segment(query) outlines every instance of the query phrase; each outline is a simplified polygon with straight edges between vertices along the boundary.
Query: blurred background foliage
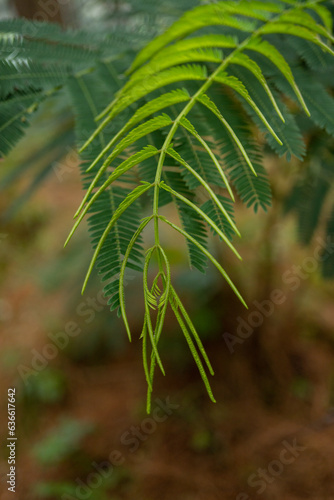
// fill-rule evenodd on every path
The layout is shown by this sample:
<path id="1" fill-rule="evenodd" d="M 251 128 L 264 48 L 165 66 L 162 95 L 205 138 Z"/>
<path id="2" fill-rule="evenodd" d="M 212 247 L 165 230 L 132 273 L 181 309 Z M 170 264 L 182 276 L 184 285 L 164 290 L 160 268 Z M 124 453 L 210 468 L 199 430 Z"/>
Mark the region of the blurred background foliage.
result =
<path id="1" fill-rule="evenodd" d="M 2 408 L 1 429 L 6 429 L 6 392 L 9 385 L 17 386 L 18 422 L 18 498 L 50 500 L 76 496 L 78 485 L 85 484 L 91 500 L 138 499 L 234 499 L 243 492 L 251 498 L 259 498 L 247 482 L 250 474 L 277 458 L 282 441 L 296 436 L 307 447 L 301 457 L 266 487 L 262 499 L 334 498 L 334 482 L 332 474 L 334 462 L 332 415 L 330 408 L 334 404 L 333 365 L 334 353 L 333 256 L 300 279 L 300 285 L 291 291 L 281 277 L 313 255 L 319 235 L 333 241 L 334 228 L 333 195 L 333 131 L 312 127 L 286 96 L 286 101 L 302 130 L 307 150 L 305 160 L 278 158 L 268 149 L 264 154 L 273 192 L 273 208 L 257 217 L 238 204 L 236 215 L 243 238 L 239 246 L 245 265 L 241 268 L 217 247 L 216 252 L 228 265 L 231 275 L 250 303 L 267 299 L 274 288 L 282 289 L 288 298 L 241 344 L 236 344 L 232 355 L 222 335 L 227 332 L 235 334 L 239 318 L 249 318 L 217 275 L 209 269 L 206 275 L 186 269 L 185 248 L 168 239 L 170 258 L 176 270 L 176 284 L 205 343 L 216 372 L 212 385 L 218 404 L 210 403 L 174 322 L 168 318 L 161 351 L 168 377 L 157 379 L 156 393 L 164 400 L 168 396 L 178 407 L 169 418 L 144 436 L 135 452 L 121 442 L 121 435 L 143 425 L 145 417 L 145 381 L 142 371 L 139 340 L 129 347 L 122 324 L 104 303 L 98 276 L 91 282 L 85 296 L 80 296 L 82 273 L 92 255 L 85 226 L 66 250 L 61 250 L 74 212 L 82 196 L 74 136 L 74 118 L 66 92 L 60 91 L 35 111 L 30 129 L 1 164 L 0 295 Z M 57 21 L 64 26 L 96 32 L 108 31 L 115 44 L 115 66 L 121 76 L 138 49 L 178 18 L 181 13 L 200 2 L 184 0 L 162 2 L 78 0 L 58 3 Z M 92 464 L 107 460 L 112 449 L 121 449 L 126 461 L 96 486 L 88 488 L 88 475 L 96 471 Z M 45 14 L 44 2 L 1 1 L 1 18 L 19 15 L 31 17 L 40 10 Z M 36 361 L 57 332 L 63 332 L 70 321 L 81 331 L 53 356 Z M 132 305 L 131 322 L 140 335 L 140 281 L 134 275 L 127 288 L 128 300 Z M 333 93 L 333 74 L 315 58 L 311 72 Z M 0 486 L 6 499 L 6 448 L 1 446 Z M 34 374 L 22 378 L 17 371 L 19 366 L 34 367 Z M 299 53 L 302 71 L 309 70 Z"/>

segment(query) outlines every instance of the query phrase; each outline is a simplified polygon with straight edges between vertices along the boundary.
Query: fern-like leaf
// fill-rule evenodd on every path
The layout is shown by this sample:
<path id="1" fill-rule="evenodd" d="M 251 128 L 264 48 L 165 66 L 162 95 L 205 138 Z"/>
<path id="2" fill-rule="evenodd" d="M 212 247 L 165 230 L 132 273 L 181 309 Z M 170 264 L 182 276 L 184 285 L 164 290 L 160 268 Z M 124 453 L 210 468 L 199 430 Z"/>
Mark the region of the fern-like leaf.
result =
<path id="1" fill-rule="evenodd" d="M 107 282 L 104 291 L 107 297 L 110 297 L 109 302 L 111 309 L 118 309 L 120 304 L 119 289 L 119 277 L 124 255 L 132 238 L 136 231 L 139 220 L 137 204 L 133 204 L 118 220 L 104 243 L 96 263 L 103 280 Z M 87 137 L 95 128 L 95 116 L 102 108 L 105 102 L 105 97 L 110 87 L 101 85 L 101 79 L 96 75 L 88 75 L 70 79 L 68 86 L 75 108 L 77 123 L 76 129 L 78 144 L 86 142 Z M 131 190 L 116 186 L 103 193 L 88 210 L 89 216 L 88 220 L 94 249 L 103 235 L 105 228 L 112 218 L 117 208 Z M 96 170 L 86 173 L 86 162 L 90 163 L 105 145 L 105 139 L 102 133 L 97 143 L 82 154 L 81 168 L 85 187 L 88 188 L 96 174 Z M 127 267 L 142 270 L 141 246 L 140 234 L 132 247 L 132 252 L 127 261 Z M 103 175 L 99 182 L 99 186 L 107 179 Z M 99 87 L 99 94 L 95 91 Z"/>
<path id="2" fill-rule="evenodd" d="M 263 131 L 268 142 L 279 154 L 303 156 L 305 148 L 297 123 L 275 87 L 281 87 L 285 94 L 293 95 L 306 116 L 314 112 L 314 120 L 332 133 L 332 122 L 312 99 L 291 62 L 290 54 L 286 54 L 276 34 L 287 40 L 296 37 L 332 56 L 330 25 L 327 9 L 312 0 L 301 3 L 290 0 L 285 2 L 229 1 L 205 4 L 187 12 L 163 34 L 157 37 L 138 54 L 128 72 L 128 79 L 103 110 L 96 109 L 93 114 L 100 123 L 82 147 L 83 155 L 91 146 L 95 154 L 90 156 L 87 172 L 89 179 L 88 190 L 77 212 L 78 219 L 75 228 L 85 215 L 117 189 L 119 180 L 127 181 L 127 174 L 138 172 L 141 183 L 130 187 L 101 222 L 96 222 L 95 251 L 87 276 L 103 253 L 110 234 L 119 245 L 111 273 L 117 268 L 120 272 L 118 295 L 117 285 L 111 284 L 109 291 L 116 294 L 115 306 L 119 305 L 130 338 L 130 331 L 125 311 L 124 281 L 125 269 L 134 257 L 140 257 L 140 249 L 136 249 L 143 230 L 152 222 L 154 233 L 154 244 L 147 252 L 143 271 L 144 317 L 142 333 L 144 370 L 148 386 L 148 410 L 153 387 L 153 377 L 156 364 L 164 371 L 158 348 L 167 307 L 171 307 L 189 346 L 209 394 L 213 397 L 199 352 L 202 348 L 192 324 L 173 287 L 168 257 L 161 245 L 159 229 L 162 222 L 183 236 L 188 245 L 191 264 L 203 271 L 208 262 L 215 266 L 244 305 L 245 301 L 228 274 L 209 249 L 207 226 L 240 259 L 239 253 L 231 241 L 234 234 L 239 235 L 232 206 L 235 197 L 234 188 L 246 206 L 268 208 L 271 197 L 269 183 L 263 166 L 261 149 L 253 136 L 254 125 Z M 119 239 L 112 231 L 123 231 L 120 221 L 146 191 L 152 208 L 150 215 L 141 222 L 125 219 L 127 236 Z M 180 221 L 179 225 L 161 215 L 161 206 L 174 202 Z M 153 265 L 153 254 L 157 259 L 158 270 L 150 285 L 150 270 Z M 106 139 L 108 129 L 112 123 L 118 124 L 116 133 Z M 102 269 L 107 271 L 107 262 L 111 255 L 107 254 Z M 281 75 L 276 84 L 272 69 Z M 333 103 L 328 95 L 323 102 Z M 127 247 L 121 246 L 123 240 L 127 240 Z M 96 147 L 102 136 L 104 143 Z"/>
<path id="3" fill-rule="evenodd" d="M 49 89 L 63 83 L 69 75 L 68 69 L 64 66 L 59 65 L 51 66 L 45 66 L 41 64 L 24 61 L 21 62 L 15 61 L 4 60 L 0 62 L 0 98 L 2 99 L 11 93 L 16 90 L 20 90 L 24 91 L 29 86 L 37 88 L 42 87 L 46 89 Z"/>
<path id="4" fill-rule="evenodd" d="M 29 93 L 17 91 L 6 99 L 0 103 L 0 155 L 4 156 L 8 154 L 12 148 L 24 134 L 26 128 L 29 124 L 29 120 L 31 116 L 37 108 L 39 103 L 43 101 L 45 95 L 43 92 L 31 90 Z"/>

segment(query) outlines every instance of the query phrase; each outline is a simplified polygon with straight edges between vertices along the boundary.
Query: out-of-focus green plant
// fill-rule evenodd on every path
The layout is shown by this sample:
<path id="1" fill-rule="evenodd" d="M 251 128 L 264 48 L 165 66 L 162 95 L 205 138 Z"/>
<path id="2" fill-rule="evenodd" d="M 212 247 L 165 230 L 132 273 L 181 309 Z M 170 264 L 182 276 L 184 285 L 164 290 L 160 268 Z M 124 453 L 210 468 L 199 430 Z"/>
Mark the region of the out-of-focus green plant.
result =
<path id="1" fill-rule="evenodd" d="M 77 486 L 73 485 L 73 483 L 65 482 L 53 482 L 40 482 L 33 488 L 33 492 L 37 499 L 54 499 L 59 498 L 71 500 L 77 498 L 76 491 Z M 91 490 L 89 498 L 92 500 L 119 500 L 119 496 L 110 493 L 110 489 L 114 486 L 114 482 L 112 478 L 107 478 L 102 481 L 100 486 Z"/>
<path id="2" fill-rule="evenodd" d="M 38 442 L 34 447 L 32 451 L 35 458 L 43 465 L 55 465 L 72 455 L 75 451 L 79 449 L 82 439 L 90 433 L 92 432 L 93 428 L 92 424 L 68 418 L 63 417 L 60 423 L 43 439 Z"/>
<path id="3" fill-rule="evenodd" d="M 43 375 L 39 377 L 32 377 L 24 384 L 23 384 L 20 392 L 20 396 L 23 402 L 28 404 L 33 403 L 51 404 L 56 403 L 62 400 L 66 393 L 66 380 L 64 374 L 58 370 L 49 368 L 47 368 L 43 371 Z"/>

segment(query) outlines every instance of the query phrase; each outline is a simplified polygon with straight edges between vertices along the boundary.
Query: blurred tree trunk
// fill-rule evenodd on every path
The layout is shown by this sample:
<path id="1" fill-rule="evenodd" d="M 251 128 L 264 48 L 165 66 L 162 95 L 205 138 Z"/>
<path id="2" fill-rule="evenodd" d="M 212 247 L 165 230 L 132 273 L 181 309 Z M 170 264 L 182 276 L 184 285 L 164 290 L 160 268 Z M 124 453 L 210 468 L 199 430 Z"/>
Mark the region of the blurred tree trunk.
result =
<path id="1" fill-rule="evenodd" d="M 30 19 L 37 21 L 45 21 L 54 22 L 59 24 L 64 25 L 64 14 L 63 7 L 59 4 L 58 0 L 14 0 L 14 4 L 18 15 L 25 18 Z"/>

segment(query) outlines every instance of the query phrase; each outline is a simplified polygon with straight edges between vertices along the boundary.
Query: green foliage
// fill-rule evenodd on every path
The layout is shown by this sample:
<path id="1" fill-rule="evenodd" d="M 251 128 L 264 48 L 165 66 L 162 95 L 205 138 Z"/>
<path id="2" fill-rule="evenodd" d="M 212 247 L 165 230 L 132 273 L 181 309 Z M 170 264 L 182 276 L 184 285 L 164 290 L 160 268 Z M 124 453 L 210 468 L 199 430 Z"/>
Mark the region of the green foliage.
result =
<path id="1" fill-rule="evenodd" d="M 42 92 L 37 90 L 28 93 L 16 91 L 12 96 L 6 97 L 6 100 L 0 102 L 0 109 L 1 113 L 0 118 L 0 130 L 1 134 L 0 139 L 0 153 L 2 156 L 6 155 L 25 133 L 25 130 L 28 125 L 28 118 L 34 110 L 35 107 L 43 100 L 44 96 Z"/>
<path id="2" fill-rule="evenodd" d="M 66 384 L 64 374 L 57 370 L 48 368 L 44 370 L 42 377 L 31 378 L 27 384 L 22 387 L 23 398 L 26 403 L 39 403 L 50 404 L 57 403 L 63 399 L 66 393 Z"/>
<path id="3" fill-rule="evenodd" d="M 61 498 L 63 500 L 75 500 L 77 497 L 76 491 L 79 486 L 67 481 L 40 481 L 32 488 L 32 492 L 35 498 L 44 500 L 47 499 Z M 108 477 L 101 481 L 101 486 L 91 489 L 89 498 L 92 500 L 119 500 L 120 497 L 115 492 L 111 497 L 110 489 L 117 490 L 115 487 L 116 480 L 112 477 Z M 121 482 L 122 477 L 118 478 Z"/>
<path id="4" fill-rule="evenodd" d="M 285 202 L 285 212 L 294 212 L 297 217 L 298 238 L 301 244 L 305 245 L 309 245 L 312 241 L 315 235 L 319 233 L 318 228 L 322 226 L 327 244 L 332 244 L 334 232 L 333 221 L 333 215 L 334 211 L 332 191 L 334 176 L 333 168 L 334 154 L 334 147 L 333 138 L 329 138 L 327 134 L 323 132 L 321 136 L 315 135 L 312 139 L 309 150 L 310 152 L 304 166 L 304 170 L 294 185 Z M 332 254 L 326 253 L 325 259 L 321 257 L 322 270 L 323 274 L 326 278 L 334 278 L 334 264 Z"/>
<path id="5" fill-rule="evenodd" d="M 135 200 L 126 212 L 120 213 L 122 203 L 127 195 L 131 194 L 131 189 L 119 185 L 108 190 L 104 189 L 95 200 L 93 204 L 86 210 L 91 215 L 88 220 L 92 244 L 94 249 L 98 248 L 99 253 L 96 260 L 96 264 L 103 281 L 109 280 L 104 292 L 110 297 L 109 303 L 112 310 L 119 307 L 119 300 L 118 279 L 121 267 L 122 258 L 127 248 L 139 218 L 139 207 Z M 95 128 L 94 116 L 103 108 L 109 90 L 109 86 L 100 82 L 99 74 L 92 74 L 74 77 L 69 82 L 68 86 L 75 110 L 77 127 L 76 131 L 78 145 L 82 144 L 87 137 Z M 108 130 L 99 136 L 99 141 L 83 153 L 81 166 L 84 186 L 86 188 L 92 183 L 99 165 L 97 164 L 95 168 L 86 173 L 86 167 L 101 151 L 105 147 Z M 131 261 L 127 262 L 129 267 L 136 268 L 141 262 L 141 248 L 140 239 L 134 245 Z M 98 180 L 97 187 L 105 184 L 107 177 L 104 173 Z M 117 212 L 117 224 L 109 224 L 112 219 L 113 223 Z M 103 246 L 98 244 L 103 237 Z M 119 159 L 119 167 L 123 168 L 122 163 Z M 98 87 L 100 92 L 95 92 Z"/>
<path id="6" fill-rule="evenodd" d="M 308 140 L 308 153 L 301 172 L 293 186 L 285 201 L 285 212 L 292 212 L 296 214 L 298 237 L 301 244 L 306 245 L 311 244 L 316 235 L 320 235 L 321 230 L 328 245 L 332 243 L 334 234 L 333 219 L 334 206 L 332 193 L 333 177 L 334 145 L 333 140 L 334 130 L 333 121 L 334 107 L 332 74 L 334 70 L 334 60 L 319 47 L 307 42 L 303 43 L 298 39 L 293 39 L 293 45 L 297 51 L 297 56 L 302 59 L 304 64 L 295 70 L 295 76 L 311 114 L 312 125 L 301 116 L 298 117 L 298 123 L 301 130 Z M 325 253 L 321 258 L 322 273 L 325 278 L 330 279 L 334 277 L 334 265 L 332 253 Z M 290 91 L 277 73 L 273 72 L 273 77 L 278 88 L 292 99 L 293 97 Z M 291 63 L 296 65 L 296 55 L 290 55 Z"/>
<path id="7" fill-rule="evenodd" d="M 241 0 L 205 4 L 188 11 L 168 29 L 145 46 L 134 59 L 125 79 L 118 76 L 123 70 L 121 59 L 113 56 L 112 39 L 97 36 L 87 39 L 83 33 L 60 32 L 58 28 L 41 23 L 32 38 L 27 33 L 31 26 L 25 22 L 3 22 L 0 27 L 9 36 L 1 38 L 5 53 L 10 43 L 25 58 L 17 65 L 5 59 L 3 63 L 5 77 L 2 93 L 6 100 L 17 99 L 8 105 L 4 126 L 6 137 L 3 149 L 6 154 L 23 132 L 26 119 L 40 100 L 66 84 L 75 112 L 77 142 L 80 148 L 83 183 L 86 193 L 75 215 L 76 221 L 67 241 L 87 214 L 94 252 L 84 284 L 84 288 L 95 265 L 106 282 L 105 290 L 110 306 L 122 315 L 130 339 L 131 334 L 127 317 L 124 287 L 127 267 L 142 272 L 145 310 L 142 333 L 144 368 L 148 386 L 147 408 L 149 412 L 156 364 L 164 374 L 158 345 L 168 307 L 173 311 L 200 372 L 210 398 L 214 401 L 207 374 L 213 372 L 195 328 L 172 283 L 172 272 L 167 255 L 160 241 L 160 227 L 162 223 L 183 236 L 188 245 L 190 265 L 203 272 L 208 262 L 215 266 L 244 305 L 244 300 L 226 271 L 213 254 L 208 243 L 208 227 L 237 257 L 241 258 L 232 241 L 234 235 L 240 236 L 233 214 L 235 191 L 246 206 L 266 209 L 270 206 L 271 194 L 256 133 L 260 132 L 270 148 L 280 156 L 303 158 L 305 149 L 302 133 L 291 102 L 295 101 L 306 117 L 333 135 L 333 99 L 322 84 L 308 78 L 308 69 L 300 67 L 300 59 L 307 60 L 310 51 L 310 68 L 332 61 L 331 14 L 318 0 L 261 2 Z M 179 214 L 179 225 L 162 215 L 161 207 L 173 202 Z M 149 225 L 153 226 L 154 244 L 144 255 L 142 233 Z M 56 44 L 55 63 L 46 60 L 47 49 L 40 44 L 43 39 Z M 323 184 L 318 186 L 312 224 L 318 220 L 319 204 L 326 190 Z M 82 61 L 94 60 L 94 67 L 83 68 Z M 27 82 L 22 86 L 14 86 L 16 81 Z M 156 270 L 150 280 L 152 266 Z"/>
<path id="8" fill-rule="evenodd" d="M 78 448 L 81 441 L 86 435 L 92 432 L 92 425 L 68 418 L 64 418 L 55 429 L 48 434 L 45 438 L 37 443 L 33 449 L 33 454 L 40 463 L 44 465 L 53 465 L 57 464 L 74 453 Z"/>
<path id="9" fill-rule="evenodd" d="M 1 135 L 0 140 L 0 155 L 5 156 L 24 134 L 25 128 L 29 125 L 31 117 L 45 99 L 58 93 L 71 75 L 82 67 L 83 61 L 87 68 L 87 59 L 95 60 L 101 51 L 98 47 L 95 51 L 87 46 L 87 36 L 70 32 L 66 33 L 58 26 L 45 23 L 34 23 L 24 20 L 7 20 L 0 22 L 0 112 L 1 117 L 0 122 Z M 99 44 L 103 47 L 103 37 L 100 37 Z"/>

